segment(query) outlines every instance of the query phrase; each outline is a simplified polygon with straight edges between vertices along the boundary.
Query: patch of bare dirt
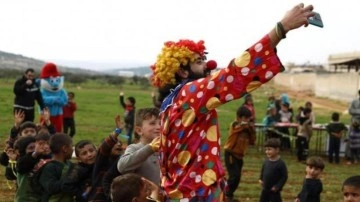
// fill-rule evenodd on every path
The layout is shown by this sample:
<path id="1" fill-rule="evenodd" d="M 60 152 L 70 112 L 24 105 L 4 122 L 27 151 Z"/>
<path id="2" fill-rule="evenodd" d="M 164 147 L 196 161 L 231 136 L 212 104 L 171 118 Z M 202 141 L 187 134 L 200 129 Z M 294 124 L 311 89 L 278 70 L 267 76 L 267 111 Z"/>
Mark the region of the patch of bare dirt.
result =
<path id="1" fill-rule="evenodd" d="M 347 113 L 349 103 L 343 101 L 335 100 L 334 100 L 327 98 L 316 97 L 313 92 L 309 91 L 298 91 L 288 88 L 285 86 L 280 86 L 276 86 L 277 91 L 281 92 L 285 92 L 288 94 L 292 101 L 297 101 L 301 102 L 305 100 L 306 101 L 310 101 L 313 105 L 313 107 L 318 108 L 346 113 Z"/>

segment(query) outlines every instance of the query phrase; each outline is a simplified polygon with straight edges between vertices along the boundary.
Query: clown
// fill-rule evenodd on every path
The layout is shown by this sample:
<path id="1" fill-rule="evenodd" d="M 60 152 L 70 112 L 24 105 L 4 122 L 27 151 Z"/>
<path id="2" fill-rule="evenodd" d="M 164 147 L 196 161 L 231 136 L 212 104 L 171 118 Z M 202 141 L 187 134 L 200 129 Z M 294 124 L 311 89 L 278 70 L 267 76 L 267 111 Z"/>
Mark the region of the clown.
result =
<path id="1" fill-rule="evenodd" d="M 68 100 L 67 93 L 63 88 L 64 81 L 64 77 L 60 75 L 56 65 L 52 63 L 46 63 L 42 69 L 40 77 L 42 79 L 40 80 L 41 92 L 45 106 L 49 109 L 50 113 L 50 120 L 55 127 L 57 132 L 61 132 L 63 124 L 63 106 L 67 105 Z"/>
<path id="2" fill-rule="evenodd" d="M 235 202 L 234 193 L 240 178 L 227 180 L 228 189 L 224 189 L 226 173 L 222 166 L 222 161 L 220 155 L 220 138 L 219 118 L 216 110 L 219 106 L 238 99 L 251 92 L 270 80 L 277 74 L 284 69 L 276 52 L 276 45 L 285 38 L 287 32 L 308 24 L 307 19 L 314 15 L 312 5 L 305 7 L 304 4 L 299 4 L 289 11 L 281 21 L 277 23 L 273 29 L 261 39 L 243 52 L 237 57 L 230 60 L 227 67 L 214 72 L 209 75 L 205 61 L 207 52 L 203 41 L 195 42 L 187 39 L 166 42 L 158 55 L 156 62 L 152 67 L 153 72 L 152 81 L 153 85 L 159 88 L 160 96 L 164 97 L 160 110 L 161 125 L 160 130 L 160 141 L 150 143 L 154 151 L 158 149 L 159 153 L 161 173 L 162 174 L 161 187 L 165 194 L 165 202 L 186 201 L 190 202 L 197 201 L 217 202 L 221 200 L 222 192 L 225 192 L 226 202 Z M 282 186 L 268 186 L 264 182 L 261 201 L 281 201 L 280 193 Z M 232 156 L 226 164 L 228 171 L 240 175 L 238 168 L 243 165 Z M 243 32 L 248 33 L 250 29 L 244 28 Z M 236 24 L 233 29 L 238 29 Z M 157 149 L 154 145 L 160 145 Z"/>

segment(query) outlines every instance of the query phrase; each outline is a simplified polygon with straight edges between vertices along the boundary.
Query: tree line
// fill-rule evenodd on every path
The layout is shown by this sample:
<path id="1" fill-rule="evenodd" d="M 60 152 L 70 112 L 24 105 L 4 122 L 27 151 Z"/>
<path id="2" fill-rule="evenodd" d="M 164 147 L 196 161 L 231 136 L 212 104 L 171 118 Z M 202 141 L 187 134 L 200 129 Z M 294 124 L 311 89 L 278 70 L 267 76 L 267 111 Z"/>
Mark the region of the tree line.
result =
<path id="1" fill-rule="evenodd" d="M 113 85 L 122 85 L 126 83 L 132 84 L 135 85 L 139 85 L 145 88 L 149 87 L 150 85 L 149 80 L 148 78 L 135 75 L 132 77 L 124 77 L 115 75 L 101 74 L 95 75 L 77 74 L 66 72 L 61 72 L 65 79 L 65 82 L 75 84 L 80 84 L 85 83 L 90 80 L 97 81 L 108 84 Z M 23 75 L 24 71 L 19 70 L 15 69 L 1 69 L 0 74 L 0 79 L 16 79 Z"/>

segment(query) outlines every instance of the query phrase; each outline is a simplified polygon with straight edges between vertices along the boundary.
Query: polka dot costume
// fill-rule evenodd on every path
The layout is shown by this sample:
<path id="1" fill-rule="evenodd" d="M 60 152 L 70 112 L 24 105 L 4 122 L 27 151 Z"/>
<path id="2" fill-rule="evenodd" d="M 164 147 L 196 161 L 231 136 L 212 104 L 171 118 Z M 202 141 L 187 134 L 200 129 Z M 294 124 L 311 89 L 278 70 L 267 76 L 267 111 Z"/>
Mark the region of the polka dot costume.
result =
<path id="1" fill-rule="evenodd" d="M 279 59 L 271 46 L 270 39 L 267 35 L 253 46 L 231 61 L 227 68 L 222 69 L 205 78 L 199 79 L 185 84 L 174 99 L 172 105 L 161 113 L 161 131 L 160 162 L 162 174 L 162 181 L 161 185 L 165 191 L 170 201 L 182 201 L 186 202 L 195 197 L 205 197 L 207 201 L 218 201 L 219 193 L 218 188 L 222 181 L 225 174 L 220 157 L 220 142 L 217 113 L 215 109 L 225 103 L 242 97 L 245 93 L 249 93 L 256 89 L 271 79 L 283 69 Z"/>

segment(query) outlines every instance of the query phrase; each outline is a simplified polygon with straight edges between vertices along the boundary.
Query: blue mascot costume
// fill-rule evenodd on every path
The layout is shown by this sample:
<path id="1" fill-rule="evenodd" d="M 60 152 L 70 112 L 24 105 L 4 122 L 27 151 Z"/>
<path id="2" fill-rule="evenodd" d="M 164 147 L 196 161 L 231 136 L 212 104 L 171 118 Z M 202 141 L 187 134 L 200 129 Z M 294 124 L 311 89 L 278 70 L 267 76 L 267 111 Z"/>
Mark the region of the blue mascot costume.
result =
<path id="1" fill-rule="evenodd" d="M 62 132 L 63 124 L 63 106 L 67 105 L 68 100 L 67 93 L 63 88 L 64 82 L 64 77 L 60 74 L 56 65 L 52 63 L 46 63 L 42 69 L 40 76 L 41 80 L 40 82 L 41 92 L 44 102 L 45 106 L 49 109 L 50 113 L 50 119 L 51 123 L 55 125 L 56 132 Z"/>

